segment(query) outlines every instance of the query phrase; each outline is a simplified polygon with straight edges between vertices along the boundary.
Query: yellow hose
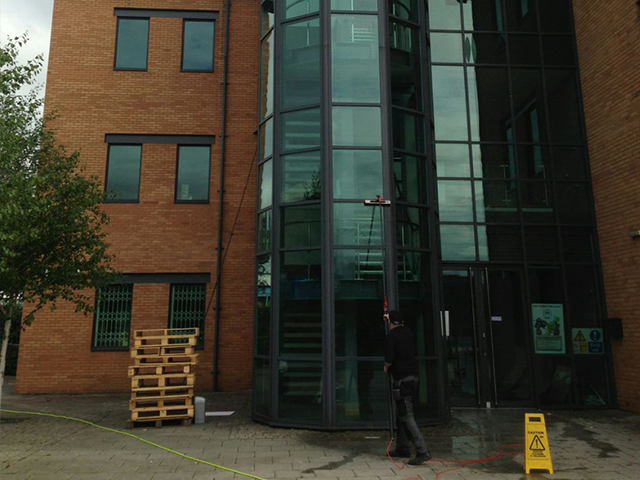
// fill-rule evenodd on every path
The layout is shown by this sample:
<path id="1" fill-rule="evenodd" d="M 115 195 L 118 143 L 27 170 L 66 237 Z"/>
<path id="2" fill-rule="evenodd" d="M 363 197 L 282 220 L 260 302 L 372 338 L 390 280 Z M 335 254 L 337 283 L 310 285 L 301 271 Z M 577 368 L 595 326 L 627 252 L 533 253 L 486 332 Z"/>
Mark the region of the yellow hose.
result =
<path id="1" fill-rule="evenodd" d="M 264 478 L 235 470 L 203 460 L 184 454 L 158 444 L 145 439 L 133 434 L 123 431 L 106 427 L 81 419 L 63 415 L 50 414 L 37 412 L 23 411 L 0 409 L 0 412 L 5 413 L 21 415 L 27 415 L 47 417 L 69 420 L 86 424 L 93 427 L 110 432 L 119 434 L 133 438 L 149 445 L 192 461 L 230 472 L 240 475 L 258 480 L 266 480 Z"/>

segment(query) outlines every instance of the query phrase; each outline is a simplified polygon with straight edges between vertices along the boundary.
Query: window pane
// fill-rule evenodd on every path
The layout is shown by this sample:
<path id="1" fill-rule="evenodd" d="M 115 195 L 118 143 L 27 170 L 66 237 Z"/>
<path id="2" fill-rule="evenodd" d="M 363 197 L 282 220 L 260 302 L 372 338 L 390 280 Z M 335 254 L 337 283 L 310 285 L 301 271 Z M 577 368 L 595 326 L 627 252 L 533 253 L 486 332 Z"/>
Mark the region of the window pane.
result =
<path id="1" fill-rule="evenodd" d="M 137 201 L 139 197 L 139 191 L 142 145 L 110 145 L 106 186 L 108 200 L 117 201 Z"/>
<path id="2" fill-rule="evenodd" d="M 380 218 L 380 208 L 353 203 L 334 203 L 334 241 L 336 245 L 359 245 L 366 246 L 383 244 L 382 228 Z"/>
<path id="3" fill-rule="evenodd" d="M 541 73 L 541 69 L 527 69 L 513 68 L 511 72 L 512 88 L 515 113 L 516 139 L 520 143 L 525 142 L 538 143 L 547 141 L 546 103 L 543 93 L 543 87 Z M 509 126 L 513 128 L 513 123 L 509 122 Z"/>
<path id="4" fill-rule="evenodd" d="M 148 38 L 149 32 L 149 19 L 138 19 L 118 18 L 118 27 L 116 57 L 115 68 L 120 69 L 147 69 L 147 64 Z"/>
<path id="5" fill-rule="evenodd" d="M 519 174 L 521 178 L 542 180 L 551 178 L 551 173 L 549 151 L 548 147 L 543 147 L 538 145 L 519 146 L 517 150 L 518 156 L 518 162 Z"/>
<path id="6" fill-rule="evenodd" d="M 461 15 L 459 2 L 452 2 L 448 0 L 428 0 L 429 23 L 430 29 L 449 30 L 461 30 Z"/>
<path id="7" fill-rule="evenodd" d="M 428 211 L 422 208 L 415 208 L 397 205 L 396 212 L 397 245 L 401 247 L 418 249 L 421 248 L 429 248 Z"/>
<path id="8" fill-rule="evenodd" d="M 371 151 L 355 150 L 333 150 L 333 194 L 335 199 L 371 199 L 383 194 L 382 177 L 382 152 L 378 150 Z"/>
<path id="9" fill-rule="evenodd" d="M 273 154 L 273 119 L 271 118 L 260 126 L 260 132 L 259 159 L 261 160 L 270 156 Z"/>
<path id="10" fill-rule="evenodd" d="M 441 243 L 442 260 L 476 260 L 475 238 L 474 227 L 471 225 L 440 225 Z"/>
<path id="11" fill-rule="evenodd" d="M 503 4 L 514 0 L 473 0 L 473 2 L 461 2 L 463 6 L 464 26 L 465 30 L 496 31 L 505 32 L 505 24 L 503 12 Z"/>
<path id="12" fill-rule="evenodd" d="M 538 385 L 536 389 L 539 394 L 539 402 L 543 405 L 559 405 L 570 404 L 574 403 L 573 396 L 571 359 L 567 357 L 556 357 L 548 355 L 534 355 L 534 368 L 536 380 Z"/>
<path id="13" fill-rule="evenodd" d="M 422 97 L 421 46 L 420 30 L 396 22 L 392 20 L 390 26 L 391 30 L 390 37 L 391 92 L 393 105 L 423 111 Z"/>
<path id="14" fill-rule="evenodd" d="M 473 67 L 467 69 L 469 88 L 469 103 L 471 127 L 471 136 L 473 141 L 509 141 L 509 123 L 504 121 L 511 116 L 509 84 L 506 69 L 498 68 Z"/>
<path id="15" fill-rule="evenodd" d="M 130 320 L 131 316 L 133 285 L 111 285 L 96 292 L 97 298 L 96 310 L 94 317 L 94 330 L 93 343 L 92 347 L 96 348 L 113 349 L 128 349 L 129 345 Z"/>
<path id="16" fill-rule="evenodd" d="M 268 417 L 270 413 L 271 381 L 270 363 L 269 360 L 255 358 L 254 363 L 253 401 L 254 412 L 258 415 L 265 417 Z"/>
<path id="17" fill-rule="evenodd" d="M 320 208 L 320 204 L 309 205 L 283 208 L 281 216 L 282 230 L 282 248 L 288 248 L 319 246 L 321 239 L 321 230 L 320 221 L 321 217 Z"/>
<path id="18" fill-rule="evenodd" d="M 378 9 L 377 0 L 331 0 L 331 6 L 332 10 L 351 11 L 377 11 Z"/>
<path id="19" fill-rule="evenodd" d="M 365 356 L 384 355 L 384 325 L 381 320 L 384 294 L 382 282 L 384 250 L 380 249 L 370 249 L 348 250 L 335 250 L 335 283 L 336 345 L 336 356 Z"/>
<path id="20" fill-rule="evenodd" d="M 553 192 L 551 183 L 543 182 L 520 182 L 523 216 L 525 222 L 530 223 L 551 223 L 555 222 L 555 217 L 553 197 Z"/>
<path id="21" fill-rule="evenodd" d="M 587 357 L 582 355 L 575 358 L 576 374 L 576 380 L 578 391 L 578 403 L 583 405 L 594 406 L 605 406 L 609 404 L 609 399 L 607 383 L 607 370 L 604 358 Z"/>
<path id="22" fill-rule="evenodd" d="M 333 146 L 381 146 L 381 116 L 379 107 L 333 107 Z"/>
<path id="23" fill-rule="evenodd" d="M 523 35 L 509 34 L 509 43 L 510 61 L 512 65 L 532 65 L 536 66 L 541 64 L 540 48 L 538 35 Z"/>
<path id="24" fill-rule="evenodd" d="M 397 109 L 393 109 L 393 145 L 395 149 L 421 153 L 425 153 L 425 135 L 422 115 L 414 115 Z"/>
<path id="25" fill-rule="evenodd" d="M 431 59 L 433 63 L 463 63 L 462 35 L 458 33 L 432 33 L 430 37 L 431 41 Z"/>
<path id="26" fill-rule="evenodd" d="M 581 112 L 578 103 L 578 93 L 576 79 L 576 71 L 573 69 L 546 69 L 545 74 L 547 90 L 547 103 L 549 110 L 552 143 L 577 144 L 581 144 L 582 140 Z"/>
<path id="27" fill-rule="evenodd" d="M 475 182 L 475 193 L 477 221 L 482 223 L 486 222 L 491 223 L 513 223 L 519 221 L 517 182 L 513 181 L 511 182 Z"/>
<path id="28" fill-rule="evenodd" d="M 214 67 L 213 61 L 214 57 L 214 21 L 192 21 L 184 20 L 184 36 L 182 70 L 207 71 L 213 71 Z"/>
<path id="29" fill-rule="evenodd" d="M 572 19 L 572 4 L 571 0 L 539 0 L 540 9 L 541 29 L 544 32 L 573 32 Z"/>
<path id="30" fill-rule="evenodd" d="M 430 253 L 422 252 L 409 252 L 399 251 L 398 256 L 398 287 L 400 302 L 400 308 L 402 312 L 407 326 L 414 332 L 416 351 L 418 357 L 436 355 L 434 339 L 435 326 L 433 321 L 431 275 Z"/>
<path id="31" fill-rule="evenodd" d="M 169 328 L 199 328 L 199 334 L 196 347 L 203 348 L 204 344 L 204 322 L 205 304 L 206 284 L 198 284 L 196 285 L 171 285 L 171 295 Z"/>
<path id="32" fill-rule="evenodd" d="M 285 203 L 306 200 L 321 199 L 321 155 L 319 151 L 313 152 L 287 155 L 281 157 L 281 195 L 280 202 Z"/>
<path id="33" fill-rule="evenodd" d="M 462 67 L 434 66 L 432 70 L 434 119 L 435 125 L 435 139 L 440 140 L 468 140 L 466 100 L 464 70 Z"/>
<path id="34" fill-rule="evenodd" d="M 566 262 L 593 262 L 595 259 L 595 236 L 593 228 L 578 228 L 562 228 L 562 235 L 563 255 Z"/>
<path id="35" fill-rule="evenodd" d="M 258 209 L 259 211 L 272 205 L 273 197 L 272 193 L 273 181 L 272 177 L 273 163 L 270 159 L 259 167 L 259 186 Z"/>
<path id="36" fill-rule="evenodd" d="M 439 177 L 470 177 L 469 145 L 465 144 L 455 145 L 457 144 L 437 144 L 436 147 L 437 172 Z"/>
<path id="37" fill-rule="evenodd" d="M 574 36 L 543 36 L 542 40 L 544 60 L 545 65 L 553 65 L 564 66 L 575 65 L 576 61 L 574 49 Z"/>
<path id="38" fill-rule="evenodd" d="M 428 204 L 427 186 L 429 183 L 427 169 L 428 164 L 426 160 L 420 157 L 402 154 L 394 154 L 394 182 L 396 199 L 401 201 L 418 204 Z"/>
<path id="39" fill-rule="evenodd" d="M 559 261 L 559 250 L 557 229 L 553 227 L 525 227 L 525 242 L 527 253 L 527 260 L 532 261 Z"/>
<path id="40" fill-rule="evenodd" d="M 320 0 L 284 0 L 283 4 L 284 6 L 284 18 L 289 19 L 300 16 L 317 12 L 319 11 L 319 4 Z"/>
<path id="41" fill-rule="evenodd" d="M 579 147 L 553 147 L 553 154 L 554 174 L 556 179 L 561 180 L 587 180 L 589 176 L 584 150 Z"/>
<path id="42" fill-rule="evenodd" d="M 274 16 L 274 0 L 267 0 L 262 3 L 261 10 L 261 34 L 264 35 L 274 24 L 275 17 Z"/>
<path id="43" fill-rule="evenodd" d="M 564 291 L 562 273 L 560 267 L 548 267 L 544 268 L 529 268 L 529 287 L 531 303 L 555 303 L 564 304 Z"/>
<path id="44" fill-rule="evenodd" d="M 278 361 L 279 386 L 278 399 L 278 419 L 292 423 L 300 423 L 304 425 L 311 423 L 320 423 L 322 419 L 322 391 L 323 367 L 321 362 L 306 362 L 287 360 Z M 305 341 L 309 338 L 302 337 Z"/>
<path id="45" fill-rule="evenodd" d="M 281 145 L 283 151 L 287 151 L 312 148 L 320 146 L 320 108 L 314 108 L 306 110 L 292 112 L 281 115 L 282 142 Z"/>
<path id="46" fill-rule="evenodd" d="M 314 357 L 319 359 L 322 352 L 321 264 L 321 254 L 320 250 L 289 252 L 281 254 L 280 285 L 279 347 L 281 356 L 292 355 Z"/>
<path id="47" fill-rule="evenodd" d="M 522 243 L 520 232 L 520 227 L 516 227 L 491 225 L 477 227 L 480 261 L 519 261 L 523 259 Z"/>
<path id="48" fill-rule="evenodd" d="M 474 177 L 485 178 L 512 179 L 516 179 L 516 167 L 515 148 L 511 145 L 472 145 L 473 163 L 473 173 Z"/>
<path id="49" fill-rule="evenodd" d="M 179 149 L 176 200 L 181 201 L 208 201 L 209 197 L 210 159 L 210 147 L 194 146 L 180 146 Z"/>
<path id="50" fill-rule="evenodd" d="M 268 355 L 270 352 L 270 345 L 272 293 L 271 287 L 272 283 L 271 266 L 271 256 L 263 256 L 258 258 L 257 263 L 257 314 L 256 337 L 256 354 L 261 355 Z"/>
<path id="51" fill-rule="evenodd" d="M 389 9 L 389 14 L 407 20 L 413 21 L 417 23 L 419 20 L 419 16 L 417 0 L 394 0 L 390 2 Z"/>
<path id="52" fill-rule="evenodd" d="M 320 102 L 320 47 L 319 43 L 320 25 L 318 18 L 308 21 L 296 22 L 283 25 L 282 30 L 283 40 L 282 51 L 282 108 L 286 109 L 306 105 L 312 105 Z M 296 2 L 300 5 L 308 2 Z"/>
<path id="53" fill-rule="evenodd" d="M 272 218 L 272 214 L 270 209 L 266 211 L 261 213 L 258 217 L 258 242 L 257 240 L 259 252 L 269 251 L 271 248 L 271 240 Z"/>
<path id="54" fill-rule="evenodd" d="M 368 425 L 381 424 L 388 421 L 388 377 L 379 367 L 379 361 L 355 360 L 347 360 L 345 361 L 336 361 L 336 417 L 337 424 L 345 426 L 354 425 Z"/>
<path id="55" fill-rule="evenodd" d="M 332 97 L 334 102 L 380 103 L 380 83 L 379 74 L 380 68 L 378 38 L 378 17 L 370 15 L 343 15 L 333 14 L 331 18 L 332 38 Z"/>
<path id="56" fill-rule="evenodd" d="M 508 31 L 531 32 L 537 32 L 539 29 L 537 19 L 537 0 L 509 0 L 505 2 Z"/>
<path id="57" fill-rule="evenodd" d="M 492 34 L 474 33 L 472 34 L 465 34 L 464 49 L 465 58 L 467 63 L 485 64 L 506 65 L 506 51 L 504 37 L 499 34 Z"/>
<path id="58" fill-rule="evenodd" d="M 587 266 L 566 266 L 565 272 L 566 276 L 568 301 L 570 320 L 570 324 L 572 328 L 584 327 L 597 328 L 602 327 L 601 317 L 598 306 L 598 302 L 599 292 L 597 282 L 597 271 L 595 267 Z"/>
<path id="59" fill-rule="evenodd" d="M 275 60 L 274 47 L 274 35 L 272 31 L 262 42 L 261 49 L 261 119 L 264 119 L 273 113 L 274 91 L 275 87 L 274 82 L 274 64 Z"/>
<path id="60" fill-rule="evenodd" d="M 473 222 L 473 205 L 471 189 L 471 182 L 465 181 L 456 181 L 440 180 L 438 183 L 438 193 L 440 217 L 441 221 L 468 222 Z"/>
<path id="61" fill-rule="evenodd" d="M 584 183 L 556 183 L 557 193 L 557 199 L 559 212 L 561 221 L 567 223 L 590 223 L 593 219 L 589 200 L 590 196 L 588 184 Z"/>

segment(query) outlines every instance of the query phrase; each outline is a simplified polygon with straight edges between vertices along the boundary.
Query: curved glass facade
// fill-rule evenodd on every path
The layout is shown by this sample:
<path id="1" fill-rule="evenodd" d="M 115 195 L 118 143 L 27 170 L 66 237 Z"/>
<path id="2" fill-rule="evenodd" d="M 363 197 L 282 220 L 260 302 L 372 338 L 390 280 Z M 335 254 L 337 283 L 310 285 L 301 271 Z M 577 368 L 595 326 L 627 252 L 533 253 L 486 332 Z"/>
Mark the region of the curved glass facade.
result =
<path id="1" fill-rule="evenodd" d="M 449 406 L 609 405 L 608 348 L 582 357 L 573 343 L 576 328 L 601 329 L 602 314 L 600 278 L 571 18 L 551 9 L 551 0 L 475 0 L 467 2 L 444 0 L 268 0 L 261 3 L 259 170 L 257 230 L 257 298 L 254 358 L 254 419 L 271 424 L 331 429 L 385 427 L 388 417 L 388 383 L 382 367 L 385 330 L 381 318 L 385 294 L 392 309 L 401 309 L 415 334 L 421 382 L 418 419 L 422 423 L 446 422 Z M 391 208 L 365 206 L 363 201 L 381 195 L 392 202 Z M 585 367 L 601 371 L 597 379 L 586 381 Z M 569 2 L 553 2 L 564 13 Z"/>

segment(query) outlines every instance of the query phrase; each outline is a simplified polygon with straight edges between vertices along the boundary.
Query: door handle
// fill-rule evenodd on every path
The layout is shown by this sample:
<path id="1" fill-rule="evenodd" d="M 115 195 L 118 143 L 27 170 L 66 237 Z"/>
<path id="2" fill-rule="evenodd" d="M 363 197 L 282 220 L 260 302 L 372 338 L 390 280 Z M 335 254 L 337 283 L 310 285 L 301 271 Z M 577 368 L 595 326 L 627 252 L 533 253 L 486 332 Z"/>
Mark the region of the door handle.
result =
<path id="1" fill-rule="evenodd" d="M 444 320 L 445 332 L 445 336 L 448 338 L 450 335 L 450 325 L 449 312 L 450 311 L 446 310 L 444 312 Z"/>

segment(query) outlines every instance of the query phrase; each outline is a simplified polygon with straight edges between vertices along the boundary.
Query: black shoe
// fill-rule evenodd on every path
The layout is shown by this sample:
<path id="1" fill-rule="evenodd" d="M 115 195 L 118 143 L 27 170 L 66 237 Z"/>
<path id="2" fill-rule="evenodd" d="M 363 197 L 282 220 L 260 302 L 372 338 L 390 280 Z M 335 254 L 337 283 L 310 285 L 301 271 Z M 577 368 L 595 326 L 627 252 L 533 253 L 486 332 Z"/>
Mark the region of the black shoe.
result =
<path id="1" fill-rule="evenodd" d="M 415 466 L 420 465 L 426 462 L 431 459 L 431 455 L 429 451 L 426 452 L 422 454 L 416 454 L 416 457 L 412 459 L 407 463 L 410 465 Z"/>
<path id="2" fill-rule="evenodd" d="M 396 449 L 391 451 L 390 450 L 389 454 L 391 457 L 400 458 L 410 458 L 411 456 L 410 450 Z"/>

